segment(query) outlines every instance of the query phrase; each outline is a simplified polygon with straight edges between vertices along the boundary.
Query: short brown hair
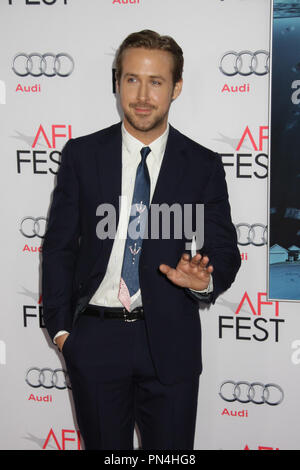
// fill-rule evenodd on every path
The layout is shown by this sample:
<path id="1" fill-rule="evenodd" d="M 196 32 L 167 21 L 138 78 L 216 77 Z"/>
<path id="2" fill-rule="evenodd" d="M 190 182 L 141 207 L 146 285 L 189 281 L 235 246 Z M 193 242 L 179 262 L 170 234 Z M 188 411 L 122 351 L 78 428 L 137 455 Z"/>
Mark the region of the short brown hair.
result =
<path id="1" fill-rule="evenodd" d="M 154 49 L 167 51 L 171 53 L 174 61 L 173 76 L 173 85 L 182 79 L 183 65 L 184 61 L 183 56 L 183 51 L 173 38 L 169 36 L 163 36 L 151 30 L 143 30 L 131 34 L 123 41 L 118 50 L 115 63 L 116 65 L 116 79 L 120 84 L 120 80 L 122 72 L 122 66 L 123 52 L 129 48 L 142 48 L 156 50 Z"/>

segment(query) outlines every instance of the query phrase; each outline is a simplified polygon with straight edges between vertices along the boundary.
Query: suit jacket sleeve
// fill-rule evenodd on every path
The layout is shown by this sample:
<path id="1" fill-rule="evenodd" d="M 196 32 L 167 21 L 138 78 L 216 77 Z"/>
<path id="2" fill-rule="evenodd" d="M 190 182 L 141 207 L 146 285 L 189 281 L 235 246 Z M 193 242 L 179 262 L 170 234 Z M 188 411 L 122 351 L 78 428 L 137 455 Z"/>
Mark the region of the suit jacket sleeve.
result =
<path id="1" fill-rule="evenodd" d="M 234 280 L 241 264 L 241 260 L 240 253 L 237 246 L 237 236 L 236 231 L 231 219 L 231 212 L 228 198 L 228 194 L 225 174 L 221 159 L 219 155 L 215 153 L 214 160 L 214 166 L 206 186 L 204 205 L 204 244 L 200 252 L 209 256 L 210 264 L 215 268 L 212 274 L 213 280 L 213 292 L 205 296 L 189 291 L 189 293 L 195 300 L 214 303 L 219 295 L 230 287 Z"/>
<path id="2" fill-rule="evenodd" d="M 66 145 L 62 153 L 61 163 L 57 178 L 57 184 L 53 196 L 42 252 L 42 280 L 43 314 L 46 327 L 52 339 L 58 331 L 63 330 L 70 331 L 72 326 L 72 291 L 75 266 L 79 245 L 80 232 L 79 227 L 79 190 L 78 181 L 74 166 L 74 158 L 72 147 L 73 143 L 71 139 Z"/>

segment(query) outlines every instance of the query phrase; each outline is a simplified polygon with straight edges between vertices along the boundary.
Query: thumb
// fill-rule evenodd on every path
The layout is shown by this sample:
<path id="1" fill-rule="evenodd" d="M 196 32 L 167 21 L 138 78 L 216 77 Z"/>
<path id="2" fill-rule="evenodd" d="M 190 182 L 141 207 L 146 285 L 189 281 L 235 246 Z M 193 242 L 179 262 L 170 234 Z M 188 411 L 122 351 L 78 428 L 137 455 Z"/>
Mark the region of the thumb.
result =
<path id="1" fill-rule="evenodd" d="M 172 270 L 173 269 L 169 266 L 165 264 L 161 264 L 159 267 L 160 270 L 163 274 L 168 275 Z"/>

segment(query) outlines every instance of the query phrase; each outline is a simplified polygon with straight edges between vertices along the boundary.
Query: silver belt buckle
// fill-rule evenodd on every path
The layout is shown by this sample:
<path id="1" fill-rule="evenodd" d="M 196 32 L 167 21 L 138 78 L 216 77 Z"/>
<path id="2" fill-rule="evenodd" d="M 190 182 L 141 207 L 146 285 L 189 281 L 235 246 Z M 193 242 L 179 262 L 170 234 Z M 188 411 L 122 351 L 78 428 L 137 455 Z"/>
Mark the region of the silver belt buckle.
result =
<path id="1" fill-rule="evenodd" d="M 127 311 L 124 306 L 123 310 L 124 314 L 124 321 L 127 322 L 132 322 L 137 321 L 137 317 L 136 319 L 131 319 L 127 318 L 127 314 L 126 313 Z"/>

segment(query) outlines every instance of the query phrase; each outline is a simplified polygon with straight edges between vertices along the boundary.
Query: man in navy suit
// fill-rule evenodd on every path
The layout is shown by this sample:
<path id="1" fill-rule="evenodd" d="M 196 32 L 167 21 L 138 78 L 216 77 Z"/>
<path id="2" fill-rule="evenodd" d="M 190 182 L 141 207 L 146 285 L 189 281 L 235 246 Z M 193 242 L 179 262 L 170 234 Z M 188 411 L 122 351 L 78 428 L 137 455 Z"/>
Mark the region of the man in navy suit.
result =
<path id="1" fill-rule="evenodd" d="M 43 247 L 43 298 L 45 323 L 50 336 L 64 355 L 71 382 L 78 423 L 86 449 L 132 449 L 134 428 L 137 422 L 143 449 L 193 449 L 199 380 L 202 368 L 199 302 L 214 303 L 218 295 L 230 287 L 240 266 L 235 229 L 232 223 L 224 172 L 220 157 L 180 133 L 167 122 L 170 105 L 182 92 L 183 51 L 172 38 L 147 30 L 129 35 L 119 48 L 116 61 L 117 89 L 124 115 L 123 122 L 90 135 L 69 140 L 63 152 Z M 179 238 L 176 229 L 182 228 L 174 214 L 174 224 L 170 223 L 168 236 L 163 236 L 163 220 L 154 223 L 151 216 L 156 207 L 190 208 L 194 218 L 188 222 L 194 226 L 198 205 L 204 205 L 203 247 L 192 256 L 185 231 Z M 136 208 L 136 214 L 146 213 L 146 223 L 137 241 L 129 231 L 132 207 Z M 136 226 L 142 226 L 140 217 Z"/>

